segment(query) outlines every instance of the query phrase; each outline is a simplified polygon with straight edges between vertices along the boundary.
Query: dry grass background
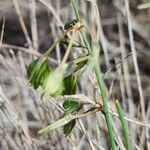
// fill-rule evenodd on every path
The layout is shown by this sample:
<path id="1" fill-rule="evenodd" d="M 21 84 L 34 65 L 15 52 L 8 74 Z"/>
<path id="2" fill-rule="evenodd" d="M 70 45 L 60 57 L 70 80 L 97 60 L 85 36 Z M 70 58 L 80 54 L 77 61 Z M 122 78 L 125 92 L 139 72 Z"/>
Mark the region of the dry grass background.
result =
<path id="1" fill-rule="evenodd" d="M 0 50 L 0 149 L 4 150 L 37 149 L 76 149 L 85 150 L 92 149 L 109 149 L 107 129 L 105 123 L 104 116 L 100 113 L 78 120 L 78 125 L 67 139 L 60 128 L 48 134 L 39 136 L 37 132 L 39 129 L 57 120 L 61 115 L 61 105 L 63 101 L 62 96 L 53 101 L 51 97 L 41 102 L 40 91 L 33 89 L 27 82 L 26 68 L 31 61 L 33 57 L 40 56 L 42 52 L 48 49 L 54 40 L 61 32 L 60 27 L 69 19 L 74 18 L 69 0 L 0 0 L 0 27 L 1 31 Z M 114 115 L 113 120 L 113 126 L 115 133 L 118 149 L 125 149 L 122 139 L 122 135 L 118 118 L 115 113 L 114 99 L 119 99 L 124 109 L 126 118 L 128 122 L 131 140 L 133 149 L 150 149 L 150 74 L 150 0 L 129 0 L 130 9 L 128 9 L 128 0 L 97 0 L 97 4 L 95 0 L 77 0 L 81 16 L 91 36 L 96 35 L 100 36 L 100 44 L 101 48 L 100 63 L 104 76 L 104 80 L 106 85 L 109 98 L 110 109 Z M 86 71 L 78 74 L 79 82 L 78 94 L 74 97 L 81 101 L 88 101 L 92 103 L 98 101 L 100 97 L 97 87 L 94 75 Z M 55 67 L 60 61 L 65 50 L 65 46 L 61 45 L 56 47 L 55 51 L 50 57 L 50 64 Z M 75 49 L 72 55 L 76 56 L 79 50 Z"/>

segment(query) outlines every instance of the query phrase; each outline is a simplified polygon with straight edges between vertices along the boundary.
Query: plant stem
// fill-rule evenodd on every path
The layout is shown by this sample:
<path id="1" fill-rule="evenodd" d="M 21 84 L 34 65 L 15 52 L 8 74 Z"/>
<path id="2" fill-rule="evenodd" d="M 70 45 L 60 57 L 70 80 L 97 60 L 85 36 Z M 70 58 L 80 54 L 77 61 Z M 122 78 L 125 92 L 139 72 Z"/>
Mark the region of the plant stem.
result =
<path id="1" fill-rule="evenodd" d="M 122 109 L 118 100 L 116 100 L 115 103 L 119 116 L 119 117 L 122 127 L 125 140 L 126 149 L 129 150 L 131 150 L 131 146 L 129 134 L 128 128 L 126 122 L 124 118 L 124 114 Z"/>
<path id="2" fill-rule="evenodd" d="M 75 13 L 75 15 L 78 22 L 79 20 L 79 23 L 81 19 L 79 14 L 78 9 L 74 0 L 71 0 L 72 6 Z"/>
<path id="3" fill-rule="evenodd" d="M 115 150 L 116 148 L 116 146 L 113 132 L 112 125 L 112 121 L 111 116 L 109 111 L 108 100 L 106 93 L 105 87 L 103 82 L 102 77 L 101 71 L 98 65 L 96 64 L 95 63 L 94 68 L 97 80 L 100 90 L 102 98 L 104 113 L 105 113 L 105 117 L 108 130 L 109 137 L 111 144 L 112 150 Z"/>
<path id="4" fill-rule="evenodd" d="M 83 39 L 84 44 L 89 53 L 91 52 L 91 50 L 88 40 L 87 40 L 85 31 L 82 29 L 81 31 L 81 35 Z"/>

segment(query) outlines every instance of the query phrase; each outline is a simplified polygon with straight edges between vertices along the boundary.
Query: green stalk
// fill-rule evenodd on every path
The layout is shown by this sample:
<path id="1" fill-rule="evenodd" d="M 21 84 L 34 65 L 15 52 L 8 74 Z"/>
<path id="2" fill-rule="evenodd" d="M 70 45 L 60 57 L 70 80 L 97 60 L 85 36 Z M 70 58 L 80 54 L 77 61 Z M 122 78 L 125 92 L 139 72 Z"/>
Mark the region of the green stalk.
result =
<path id="1" fill-rule="evenodd" d="M 109 137 L 111 145 L 112 150 L 116 150 L 116 147 L 114 135 L 112 127 L 112 121 L 111 116 L 109 112 L 108 100 L 105 88 L 102 77 L 101 71 L 97 62 L 98 61 L 93 59 L 94 69 L 96 76 L 97 80 L 101 93 L 103 104 L 105 115 L 106 122 L 108 130 Z M 90 54 L 91 51 L 91 48 L 86 36 L 86 34 L 82 29 L 81 33 L 84 43 L 84 44 Z M 80 21 L 80 18 L 77 7 L 74 1 L 75 0 L 71 0 L 72 4 L 76 17 L 77 20 Z"/>
<path id="2" fill-rule="evenodd" d="M 77 20 L 78 21 L 80 22 L 81 19 L 79 14 L 77 6 L 74 0 L 71 0 L 72 6 Z"/>
<path id="3" fill-rule="evenodd" d="M 115 103 L 117 110 L 117 111 L 119 115 L 119 117 L 122 127 L 125 140 L 126 149 L 129 150 L 131 150 L 131 146 L 129 134 L 128 128 L 126 122 L 124 118 L 124 114 L 122 109 L 118 100 L 116 100 Z"/>
<path id="4" fill-rule="evenodd" d="M 94 68 L 97 80 L 101 93 L 103 105 L 103 110 L 104 108 L 106 122 L 108 130 L 109 137 L 111 144 L 112 150 L 115 150 L 116 148 L 115 140 L 113 131 L 112 126 L 112 121 L 111 116 L 109 112 L 108 99 L 106 93 L 105 87 L 103 81 L 101 71 L 98 65 L 96 64 L 95 63 Z"/>
<path id="5" fill-rule="evenodd" d="M 86 34 L 84 30 L 81 30 L 81 35 L 85 46 L 89 53 L 91 53 L 91 49 L 88 41 L 86 37 Z"/>

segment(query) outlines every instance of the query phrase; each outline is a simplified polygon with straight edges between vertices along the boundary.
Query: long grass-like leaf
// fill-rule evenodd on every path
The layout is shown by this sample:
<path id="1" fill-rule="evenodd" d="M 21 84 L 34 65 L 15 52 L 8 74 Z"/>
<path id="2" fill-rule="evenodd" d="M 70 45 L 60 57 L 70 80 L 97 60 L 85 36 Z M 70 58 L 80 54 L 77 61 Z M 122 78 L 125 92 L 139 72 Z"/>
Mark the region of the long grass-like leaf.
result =
<path id="1" fill-rule="evenodd" d="M 77 21 L 80 21 L 81 20 L 80 17 L 78 10 L 76 6 L 76 4 L 74 0 L 71 0 L 72 6 L 76 16 Z"/>
<path id="2" fill-rule="evenodd" d="M 122 109 L 118 100 L 116 100 L 115 103 L 117 109 L 118 115 L 119 113 L 119 117 L 122 127 L 124 136 L 126 148 L 127 150 L 131 150 L 131 146 L 129 134 L 128 128 L 126 122 L 124 118 L 124 114 Z"/>
<path id="3" fill-rule="evenodd" d="M 38 131 L 39 134 L 43 134 L 51 131 L 57 128 L 61 127 L 65 125 L 74 119 L 76 118 L 73 116 L 68 115 L 70 116 L 65 116 L 65 117 L 57 121 L 52 124 L 51 124 L 48 126 Z"/>
<path id="4" fill-rule="evenodd" d="M 97 112 L 98 111 L 100 110 L 96 109 L 93 109 L 95 110 L 88 111 L 82 114 L 72 115 L 68 115 L 59 120 L 48 126 L 38 131 L 39 134 L 41 134 L 49 132 L 55 129 L 63 126 L 67 124 L 71 121 L 75 119 L 84 117 Z"/>

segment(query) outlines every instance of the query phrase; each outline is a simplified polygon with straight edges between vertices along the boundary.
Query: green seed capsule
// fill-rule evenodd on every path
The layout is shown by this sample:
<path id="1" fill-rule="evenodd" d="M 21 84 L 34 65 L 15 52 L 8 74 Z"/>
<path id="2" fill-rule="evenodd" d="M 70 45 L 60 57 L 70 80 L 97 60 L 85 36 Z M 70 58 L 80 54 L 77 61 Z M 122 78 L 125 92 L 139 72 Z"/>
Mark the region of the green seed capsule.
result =
<path id="1" fill-rule="evenodd" d="M 61 95 L 64 89 L 63 80 L 63 73 L 61 72 L 59 72 L 55 70 L 56 71 L 51 71 L 47 76 L 44 81 L 42 86 L 45 94 L 48 95 L 52 96 L 53 97 L 60 95 Z"/>

